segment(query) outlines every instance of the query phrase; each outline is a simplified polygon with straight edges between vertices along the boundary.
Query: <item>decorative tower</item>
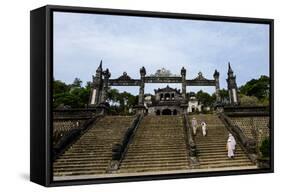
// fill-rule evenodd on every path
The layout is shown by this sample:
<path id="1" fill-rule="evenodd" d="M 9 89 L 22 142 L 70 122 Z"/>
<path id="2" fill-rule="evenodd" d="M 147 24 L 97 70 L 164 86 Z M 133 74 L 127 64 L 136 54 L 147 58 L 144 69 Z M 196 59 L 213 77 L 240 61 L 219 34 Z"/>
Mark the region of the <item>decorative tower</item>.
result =
<path id="1" fill-rule="evenodd" d="M 220 75 L 218 71 L 216 69 L 213 75 L 215 82 L 215 88 L 216 100 L 217 104 L 221 102 L 220 92 L 218 91 L 220 91 L 219 76 Z"/>
<path id="2" fill-rule="evenodd" d="M 104 73 L 102 73 L 104 77 L 102 91 L 100 103 L 105 103 L 107 99 L 108 93 L 108 87 L 109 79 L 111 75 L 111 74 L 108 69 L 108 68 L 104 71 L 102 72 Z"/>
<path id="3" fill-rule="evenodd" d="M 96 71 L 96 75 L 94 76 L 93 77 L 92 91 L 91 94 L 90 105 L 96 105 L 100 104 L 101 100 L 101 96 L 103 87 L 103 82 L 102 75 L 103 71 L 102 66 L 102 61 L 101 59 L 100 64 Z"/>
<path id="4" fill-rule="evenodd" d="M 236 81 L 236 77 L 237 76 L 233 75 L 233 71 L 231 67 L 230 63 L 228 63 L 228 76 L 227 81 L 229 97 L 229 101 L 231 105 L 239 105 L 239 100 Z"/>

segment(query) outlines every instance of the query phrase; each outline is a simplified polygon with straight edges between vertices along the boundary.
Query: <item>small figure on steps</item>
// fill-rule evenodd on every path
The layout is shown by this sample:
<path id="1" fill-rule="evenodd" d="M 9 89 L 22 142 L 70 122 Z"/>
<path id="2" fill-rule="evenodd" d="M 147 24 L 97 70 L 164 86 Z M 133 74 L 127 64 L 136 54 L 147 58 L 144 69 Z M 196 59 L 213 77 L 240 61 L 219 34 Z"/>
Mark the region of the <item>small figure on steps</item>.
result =
<path id="1" fill-rule="evenodd" d="M 228 154 L 228 158 L 232 159 L 234 158 L 234 154 L 236 146 L 236 141 L 234 137 L 233 137 L 231 133 L 230 133 L 228 138 L 226 148 L 227 146 Z"/>
<path id="2" fill-rule="evenodd" d="M 203 121 L 201 124 L 203 137 L 204 136 L 208 135 L 207 134 L 207 126 L 205 122 Z"/>
<path id="3" fill-rule="evenodd" d="M 192 124 L 193 134 L 196 135 L 197 129 L 197 121 L 195 117 L 193 117 L 192 120 Z"/>

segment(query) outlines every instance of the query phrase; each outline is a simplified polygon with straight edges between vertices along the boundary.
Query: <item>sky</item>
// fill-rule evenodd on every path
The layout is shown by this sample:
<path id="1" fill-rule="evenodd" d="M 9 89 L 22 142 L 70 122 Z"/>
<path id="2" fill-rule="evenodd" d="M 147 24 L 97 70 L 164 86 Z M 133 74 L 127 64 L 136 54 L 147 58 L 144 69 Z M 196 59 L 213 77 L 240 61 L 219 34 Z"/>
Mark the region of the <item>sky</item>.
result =
<path id="1" fill-rule="evenodd" d="M 172 74 L 180 75 L 181 68 L 185 67 L 187 71 L 187 79 L 197 78 L 198 72 L 202 72 L 204 77 L 208 79 L 213 79 L 213 74 L 216 68 L 220 73 L 220 88 L 227 88 L 226 82 L 228 66 L 229 61 L 236 76 L 237 84 L 239 87 L 254 78 L 258 78 L 262 75 L 269 75 L 269 25 L 261 24 L 237 23 L 193 20 L 123 16 L 118 16 L 78 13 L 54 12 L 54 50 L 54 79 L 63 81 L 68 84 L 72 83 L 75 77 L 79 78 L 85 83 L 91 80 L 100 62 L 102 59 L 104 69 L 108 68 L 111 74 L 112 79 L 119 78 L 125 71 L 132 79 L 140 79 L 139 69 L 144 65 L 147 75 L 153 74 L 159 69 L 164 68 L 171 71 Z M 167 84 L 145 84 L 145 93 L 154 93 L 154 89 L 167 86 Z M 215 91 L 215 87 L 204 87 L 187 87 L 187 91 L 196 91 L 201 90 L 211 93 Z M 112 87 L 122 91 L 126 91 L 136 95 L 139 91 L 139 87 Z M 170 87 L 181 88 L 181 84 L 169 84 Z"/>

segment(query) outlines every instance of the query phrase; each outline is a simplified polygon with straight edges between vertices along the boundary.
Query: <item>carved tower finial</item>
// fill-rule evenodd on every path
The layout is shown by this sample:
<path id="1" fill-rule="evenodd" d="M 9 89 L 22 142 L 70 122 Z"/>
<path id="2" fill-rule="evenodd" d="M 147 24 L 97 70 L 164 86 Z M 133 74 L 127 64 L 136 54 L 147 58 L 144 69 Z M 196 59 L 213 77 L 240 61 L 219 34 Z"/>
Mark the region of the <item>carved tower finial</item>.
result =
<path id="1" fill-rule="evenodd" d="M 233 74 L 233 70 L 232 70 L 230 62 L 228 62 L 228 75 L 232 75 Z"/>

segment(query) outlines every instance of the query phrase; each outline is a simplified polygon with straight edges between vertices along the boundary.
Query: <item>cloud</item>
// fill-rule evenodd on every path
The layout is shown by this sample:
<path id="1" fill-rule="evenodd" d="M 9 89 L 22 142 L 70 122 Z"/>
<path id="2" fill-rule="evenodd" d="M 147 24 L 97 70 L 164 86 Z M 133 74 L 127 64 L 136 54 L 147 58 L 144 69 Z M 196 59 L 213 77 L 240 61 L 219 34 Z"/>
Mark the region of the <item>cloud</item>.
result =
<path id="1" fill-rule="evenodd" d="M 56 12 L 54 18 L 54 71 L 55 79 L 59 79 L 71 83 L 75 77 L 81 78 L 84 82 L 91 81 L 91 77 L 94 73 L 101 59 L 103 59 L 104 67 L 109 69 L 113 78 L 118 78 L 125 70 L 132 78 L 139 78 L 139 68 L 145 66 L 148 74 L 154 73 L 158 69 L 163 67 L 170 70 L 173 74 L 180 74 L 181 67 L 184 66 L 187 70 L 187 79 L 195 78 L 200 70 L 206 78 L 211 78 L 215 69 L 219 71 L 221 75 L 220 80 L 222 89 L 226 87 L 226 82 L 227 64 L 229 60 L 237 76 L 237 83 L 240 85 L 253 78 L 269 74 L 269 30 L 268 25 L 221 22 L 182 20 L 153 18 L 137 17 L 115 16 L 71 13 L 62 13 Z M 151 92 L 160 85 L 146 85 L 146 91 Z M 214 92 L 214 88 L 198 87 L 211 93 Z M 138 94 L 138 88 L 129 88 L 134 94 Z M 196 88 L 188 88 L 188 90 L 199 90 Z M 180 88 L 180 86 L 172 85 Z"/>

